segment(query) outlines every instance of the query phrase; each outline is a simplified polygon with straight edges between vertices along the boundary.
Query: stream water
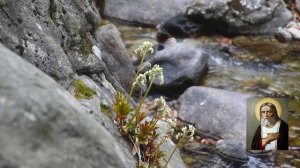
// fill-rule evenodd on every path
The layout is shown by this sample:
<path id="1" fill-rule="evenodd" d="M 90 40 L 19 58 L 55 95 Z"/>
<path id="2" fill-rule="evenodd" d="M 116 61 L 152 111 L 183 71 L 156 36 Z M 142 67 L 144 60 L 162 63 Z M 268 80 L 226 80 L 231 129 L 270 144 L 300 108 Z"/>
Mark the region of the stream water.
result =
<path id="1" fill-rule="evenodd" d="M 239 49 L 231 52 L 230 56 L 223 57 L 217 56 L 211 56 L 208 73 L 199 85 L 204 86 L 246 93 L 251 93 L 256 95 L 273 96 L 280 96 L 289 98 L 289 111 L 290 115 L 288 123 L 289 125 L 289 139 L 290 151 L 272 152 L 267 155 L 255 156 L 249 154 L 249 161 L 241 166 L 244 167 L 300 167 L 300 137 L 300 51 L 299 42 L 285 43 L 279 43 L 276 39 L 267 36 L 255 37 L 247 37 L 241 36 L 230 39 L 230 43 Z M 194 153 L 190 151 L 182 150 L 182 157 L 188 167 L 235 167 L 238 165 L 233 165 L 220 157 L 212 148 L 208 147 L 202 152 Z M 134 49 L 143 41 L 147 40 L 157 44 L 156 37 L 156 30 L 152 28 L 143 28 L 130 26 L 114 23 L 118 28 L 129 53 L 133 56 Z M 205 36 L 194 39 L 185 39 L 195 43 L 207 44 L 223 48 L 219 39 L 224 38 L 216 35 L 209 37 Z"/>

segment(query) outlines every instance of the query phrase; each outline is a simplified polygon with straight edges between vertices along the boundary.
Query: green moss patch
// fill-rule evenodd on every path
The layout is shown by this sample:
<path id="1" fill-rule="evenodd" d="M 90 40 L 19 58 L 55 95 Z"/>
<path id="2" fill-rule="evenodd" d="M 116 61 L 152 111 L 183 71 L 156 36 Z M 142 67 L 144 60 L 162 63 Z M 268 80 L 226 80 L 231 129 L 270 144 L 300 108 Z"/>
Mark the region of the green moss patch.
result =
<path id="1" fill-rule="evenodd" d="M 75 98 L 80 99 L 92 99 L 93 97 L 96 93 L 96 91 L 86 86 L 83 81 L 77 79 L 74 83 L 75 87 Z"/>
<path id="2" fill-rule="evenodd" d="M 111 111 L 109 107 L 105 105 L 101 104 L 100 106 L 101 110 L 101 112 L 105 114 L 106 116 L 111 117 L 112 117 Z"/>

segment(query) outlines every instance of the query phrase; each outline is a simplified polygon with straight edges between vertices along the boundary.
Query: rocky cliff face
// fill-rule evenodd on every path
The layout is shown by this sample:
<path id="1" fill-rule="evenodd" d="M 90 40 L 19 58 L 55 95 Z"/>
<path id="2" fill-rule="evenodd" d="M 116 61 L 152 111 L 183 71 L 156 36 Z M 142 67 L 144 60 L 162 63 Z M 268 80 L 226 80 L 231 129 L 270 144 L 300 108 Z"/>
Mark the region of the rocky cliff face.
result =
<path id="1" fill-rule="evenodd" d="M 26 62 L 17 55 L 0 45 L 0 65 L 1 69 L 0 76 L 0 129 L 1 133 L 0 144 L 0 167 L 28 167 L 32 168 L 51 167 L 68 167 L 89 168 L 102 166 L 105 167 L 129 167 L 133 166 L 126 164 L 127 157 L 118 143 L 106 129 L 90 116 L 86 109 L 81 106 L 69 93 L 61 88 L 55 81 L 39 70 L 30 64 Z"/>
<path id="2" fill-rule="evenodd" d="M 105 65 L 100 57 L 95 55 L 93 51 L 93 46 L 99 47 L 100 43 L 96 42 L 95 31 L 101 20 L 100 16 L 94 1 L 70 1 L 72 0 L 62 1 L 57 0 L 43 1 L 28 0 L 22 1 L 4 1 L 0 1 L 0 18 L 1 22 L 0 27 L 0 42 L 43 71 L 55 79 L 60 84 L 67 88 L 72 82 L 75 75 L 86 75 L 91 76 L 95 73 L 98 77 L 103 72 L 108 79 L 109 77 L 114 85 L 118 85 L 118 79 L 110 75 Z M 123 55 L 116 55 L 122 57 Z"/>

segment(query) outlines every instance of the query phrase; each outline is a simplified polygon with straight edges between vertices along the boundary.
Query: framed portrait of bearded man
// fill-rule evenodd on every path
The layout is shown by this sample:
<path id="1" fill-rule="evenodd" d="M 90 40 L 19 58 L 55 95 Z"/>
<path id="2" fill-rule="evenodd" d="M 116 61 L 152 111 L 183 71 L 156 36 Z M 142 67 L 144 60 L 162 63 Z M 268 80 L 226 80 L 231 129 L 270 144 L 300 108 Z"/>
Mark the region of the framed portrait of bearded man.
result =
<path id="1" fill-rule="evenodd" d="M 251 98 L 247 100 L 247 150 L 288 150 L 288 123 L 287 125 L 288 117 L 288 100 L 284 98 Z"/>

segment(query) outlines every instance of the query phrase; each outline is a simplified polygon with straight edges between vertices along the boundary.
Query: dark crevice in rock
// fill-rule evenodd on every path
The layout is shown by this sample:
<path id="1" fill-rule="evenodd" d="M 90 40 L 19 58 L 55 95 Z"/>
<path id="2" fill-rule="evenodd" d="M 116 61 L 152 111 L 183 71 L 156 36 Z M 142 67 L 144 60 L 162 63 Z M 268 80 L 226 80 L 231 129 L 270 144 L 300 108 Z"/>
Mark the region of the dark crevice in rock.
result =
<path id="1" fill-rule="evenodd" d="M 105 4 L 105 0 L 97 0 L 96 3 L 96 7 L 97 7 L 99 12 L 102 18 L 103 16 L 104 18 L 104 12 Z"/>
<path id="2" fill-rule="evenodd" d="M 25 55 L 24 54 L 24 51 L 25 49 L 22 45 L 18 45 L 14 47 L 18 50 L 18 54 L 21 56 Z"/>

